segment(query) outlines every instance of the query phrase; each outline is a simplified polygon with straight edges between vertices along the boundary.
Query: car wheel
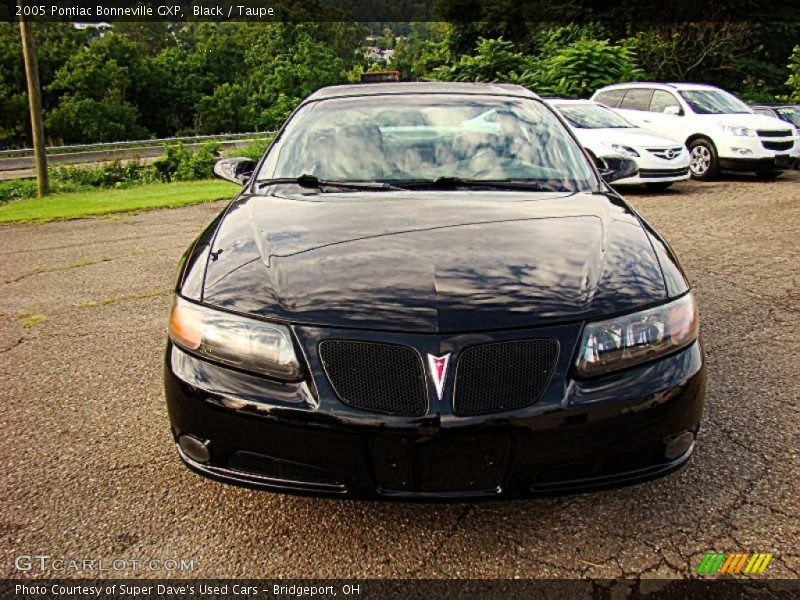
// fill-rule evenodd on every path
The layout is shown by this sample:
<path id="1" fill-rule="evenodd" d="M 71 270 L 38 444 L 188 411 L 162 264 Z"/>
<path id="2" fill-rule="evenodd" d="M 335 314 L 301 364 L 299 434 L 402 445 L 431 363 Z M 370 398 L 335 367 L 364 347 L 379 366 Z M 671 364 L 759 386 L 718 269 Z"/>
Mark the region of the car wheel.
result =
<path id="1" fill-rule="evenodd" d="M 656 191 L 660 191 L 665 190 L 671 187 L 674 182 L 652 182 L 650 183 L 646 183 L 645 186 L 647 190 Z"/>
<path id="2" fill-rule="evenodd" d="M 782 171 L 766 170 L 768 171 L 757 171 L 756 176 L 761 179 L 770 180 L 774 180 L 782 174 Z"/>
<path id="3" fill-rule="evenodd" d="M 692 178 L 705 181 L 715 178 L 719 172 L 719 164 L 715 147 L 711 141 L 705 138 L 701 138 L 693 141 L 689 144 L 690 158 L 690 170 Z"/>

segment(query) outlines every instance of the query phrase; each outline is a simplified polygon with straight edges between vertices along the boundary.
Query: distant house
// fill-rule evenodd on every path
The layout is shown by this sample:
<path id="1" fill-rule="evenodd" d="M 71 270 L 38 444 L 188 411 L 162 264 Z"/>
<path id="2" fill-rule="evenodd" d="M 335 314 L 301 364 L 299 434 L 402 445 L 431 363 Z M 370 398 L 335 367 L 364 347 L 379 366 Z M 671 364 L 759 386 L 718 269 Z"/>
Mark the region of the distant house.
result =
<path id="1" fill-rule="evenodd" d="M 376 46 L 369 46 L 365 48 L 365 57 L 374 62 L 380 61 L 389 62 L 393 59 L 394 53 L 394 49 L 382 49 Z"/>
<path id="2" fill-rule="evenodd" d="M 74 29 L 83 30 L 93 30 L 92 33 L 93 37 L 103 37 L 107 31 L 111 29 L 112 25 L 106 22 L 91 23 L 79 22 L 73 22 Z"/>

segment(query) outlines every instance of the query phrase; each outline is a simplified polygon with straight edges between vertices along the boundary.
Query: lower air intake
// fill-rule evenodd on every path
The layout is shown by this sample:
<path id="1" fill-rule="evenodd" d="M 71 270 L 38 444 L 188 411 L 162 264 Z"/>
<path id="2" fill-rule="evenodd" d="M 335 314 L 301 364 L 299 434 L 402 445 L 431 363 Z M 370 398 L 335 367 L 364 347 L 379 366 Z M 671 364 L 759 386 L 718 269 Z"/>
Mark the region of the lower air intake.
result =
<path id="1" fill-rule="evenodd" d="M 237 451 L 232 454 L 228 460 L 228 465 L 230 469 L 267 478 L 291 482 L 326 484 L 335 485 L 339 483 L 333 476 L 322 468 L 245 451 Z"/>
<path id="2" fill-rule="evenodd" d="M 535 403 L 545 391 L 556 364 L 559 351 L 558 343 L 552 339 L 534 339 L 478 345 L 468 348 L 461 353 L 457 363 L 453 407 L 456 414 L 464 416 L 497 412 L 519 408 Z"/>
<path id="3" fill-rule="evenodd" d="M 419 416 L 425 413 L 427 405 L 422 361 L 418 354 L 409 347 L 398 345 L 357 341 L 329 340 L 320 344 L 320 357 L 332 387 L 342 402 L 351 406 L 372 411 L 405 416 Z"/>

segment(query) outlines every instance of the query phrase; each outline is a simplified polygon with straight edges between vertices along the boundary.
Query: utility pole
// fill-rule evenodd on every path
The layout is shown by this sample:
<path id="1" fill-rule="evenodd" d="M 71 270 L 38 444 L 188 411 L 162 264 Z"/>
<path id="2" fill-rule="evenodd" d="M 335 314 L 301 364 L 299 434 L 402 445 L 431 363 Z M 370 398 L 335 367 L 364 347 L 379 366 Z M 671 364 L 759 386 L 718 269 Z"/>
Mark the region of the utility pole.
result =
<path id="1" fill-rule="evenodd" d="M 49 183 L 42 111 L 38 65 L 32 27 L 32 23 L 24 16 L 20 16 L 20 27 L 27 84 L 28 95 L 37 179 L 37 195 L 41 197 L 49 193 Z M 18 4 L 23 10 L 27 0 L 17 0 Z"/>

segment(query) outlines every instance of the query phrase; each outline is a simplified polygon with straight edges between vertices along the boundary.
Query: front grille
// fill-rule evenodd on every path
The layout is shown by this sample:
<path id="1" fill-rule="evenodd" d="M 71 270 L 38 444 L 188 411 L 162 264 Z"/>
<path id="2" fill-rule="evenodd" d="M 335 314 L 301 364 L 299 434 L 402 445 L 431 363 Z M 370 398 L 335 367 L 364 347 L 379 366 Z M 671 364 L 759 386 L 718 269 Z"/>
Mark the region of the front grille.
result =
<path id="1" fill-rule="evenodd" d="M 689 174 L 689 168 L 681 168 L 679 169 L 639 169 L 639 176 L 642 178 L 655 178 L 679 176 L 684 176 Z"/>
<path id="2" fill-rule="evenodd" d="M 792 141 L 762 141 L 762 145 L 767 149 L 777 151 L 783 151 L 791 149 L 795 143 Z"/>
<path id="3" fill-rule="evenodd" d="M 665 160 L 672 160 L 676 158 L 682 154 L 683 148 L 681 147 L 674 147 L 670 148 L 647 148 L 648 151 L 655 156 Z M 671 157 L 667 155 L 671 153 Z"/>
<path id="4" fill-rule="evenodd" d="M 342 402 L 353 407 L 384 413 L 411 416 L 419 416 L 425 413 L 427 404 L 422 360 L 414 350 L 406 346 L 358 341 L 328 340 L 321 343 L 319 349 L 322 362 L 332 387 Z"/>
<path id="5" fill-rule="evenodd" d="M 244 451 L 236 451 L 228 458 L 228 467 L 233 470 L 268 478 L 291 482 L 337 485 L 340 483 L 324 469 L 314 466 L 276 458 L 256 453 Z"/>
<path id="6" fill-rule="evenodd" d="M 757 130 L 757 135 L 760 137 L 788 137 L 792 135 L 791 130 Z"/>
<path id="7" fill-rule="evenodd" d="M 470 347 L 462 352 L 457 362 L 453 407 L 455 413 L 459 415 L 476 415 L 519 408 L 535 403 L 543 393 L 550 379 L 555 366 L 559 351 L 558 343 L 552 339 L 535 339 L 487 344 Z"/>

